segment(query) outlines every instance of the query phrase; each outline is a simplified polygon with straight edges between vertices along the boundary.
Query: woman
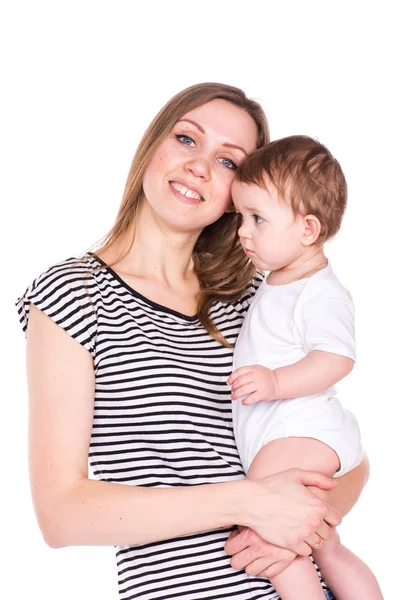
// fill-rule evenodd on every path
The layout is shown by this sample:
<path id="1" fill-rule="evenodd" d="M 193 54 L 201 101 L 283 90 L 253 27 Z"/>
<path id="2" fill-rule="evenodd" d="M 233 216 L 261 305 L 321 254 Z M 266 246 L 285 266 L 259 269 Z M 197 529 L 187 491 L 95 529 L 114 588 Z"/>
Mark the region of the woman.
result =
<path id="1" fill-rule="evenodd" d="M 228 540 L 227 551 L 235 553 L 234 566 L 265 575 L 285 567 L 296 553 L 308 555 L 312 545 L 329 538 L 341 518 L 336 510 L 313 495 L 305 486 L 332 489 L 335 483 L 318 473 L 291 471 L 258 481 L 245 481 L 232 434 L 229 392 L 225 382 L 231 371 L 232 349 L 244 315 L 260 281 L 238 245 L 235 214 L 231 212 L 230 189 L 236 166 L 251 152 L 268 141 L 268 125 L 261 107 L 235 88 L 217 84 L 198 84 L 178 94 L 163 108 L 150 125 L 135 155 L 116 223 L 96 255 L 90 253 L 52 267 L 33 283 L 19 303 L 21 320 L 27 332 L 30 409 L 30 464 L 34 506 L 43 535 L 50 546 L 85 545 L 117 545 L 120 598 L 126 600 L 136 598 L 276 598 L 267 579 L 231 569 L 224 545 L 235 523 L 249 528 Z M 340 494 L 344 512 L 359 493 L 364 472 L 361 468 L 343 483 L 350 489 Z M 88 479 L 87 460 L 88 453 L 96 480 Z M 261 545 L 258 535 L 268 541 Z"/>

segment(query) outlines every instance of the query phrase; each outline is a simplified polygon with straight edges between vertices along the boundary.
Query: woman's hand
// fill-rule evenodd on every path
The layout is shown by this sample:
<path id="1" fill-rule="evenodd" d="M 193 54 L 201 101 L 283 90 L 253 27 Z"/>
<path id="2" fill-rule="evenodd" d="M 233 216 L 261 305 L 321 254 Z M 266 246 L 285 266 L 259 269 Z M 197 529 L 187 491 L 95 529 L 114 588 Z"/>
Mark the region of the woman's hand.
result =
<path id="1" fill-rule="evenodd" d="M 232 533 L 225 544 L 225 551 L 232 556 L 231 564 L 234 569 L 245 569 L 249 575 L 261 575 L 271 578 L 283 571 L 297 555 L 289 550 L 275 546 L 264 540 L 254 531 L 246 527 L 240 527 Z M 359 497 L 363 488 L 367 482 L 369 474 L 369 462 L 366 454 L 361 464 L 353 470 L 336 479 L 337 485 L 325 494 L 327 501 L 343 515 L 347 514 Z"/>
<path id="2" fill-rule="evenodd" d="M 271 544 L 262 539 L 257 533 L 246 527 L 239 526 L 237 530 L 233 531 L 229 537 L 225 545 L 225 550 L 227 554 L 232 555 L 231 566 L 235 569 L 245 569 L 246 573 L 251 576 L 261 575 L 269 579 L 279 574 L 287 568 L 297 555 L 292 551 Z"/>
<path id="3" fill-rule="evenodd" d="M 311 553 L 311 547 L 320 541 L 329 539 L 333 532 L 332 528 L 341 523 L 341 517 L 336 510 L 309 490 L 304 486 L 314 486 L 322 490 L 329 490 L 336 485 L 335 481 L 320 473 L 295 469 L 291 469 L 256 481 L 247 480 L 246 485 L 252 488 L 252 502 L 246 506 L 248 516 L 240 522 L 251 528 L 263 538 L 272 544 L 292 551 L 296 554 L 307 556 Z"/>

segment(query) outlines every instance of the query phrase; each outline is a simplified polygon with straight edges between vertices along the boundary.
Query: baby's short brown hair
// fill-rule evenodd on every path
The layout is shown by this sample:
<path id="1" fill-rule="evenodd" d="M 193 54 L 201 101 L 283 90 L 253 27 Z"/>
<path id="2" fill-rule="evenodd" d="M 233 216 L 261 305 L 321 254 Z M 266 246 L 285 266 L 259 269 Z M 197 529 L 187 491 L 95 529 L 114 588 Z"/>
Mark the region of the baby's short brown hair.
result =
<path id="1" fill-rule="evenodd" d="M 339 230 L 347 202 L 347 184 L 341 168 L 338 162 L 324 145 L 309 137 L 296 135 L 274 141 L 260 148 L 250 155 L 239 167 L 236 173 L 236 177 L 240 182 L 258 185 L 267 190 L 269 182 L 277 189 L 279 196 L 289 202 L 294 214 L 311 214 L 317 217 L 321 224 L 321 231 L 318 240 L 314 243 L 322 243 L 335 235 Z"/>

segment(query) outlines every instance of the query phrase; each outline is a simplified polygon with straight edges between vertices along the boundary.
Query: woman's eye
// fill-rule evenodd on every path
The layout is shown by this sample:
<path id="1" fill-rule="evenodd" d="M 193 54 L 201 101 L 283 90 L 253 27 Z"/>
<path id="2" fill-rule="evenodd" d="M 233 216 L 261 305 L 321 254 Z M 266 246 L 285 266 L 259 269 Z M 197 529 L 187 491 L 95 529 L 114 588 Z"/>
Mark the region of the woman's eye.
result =
<path id="1" fill-rule="evenodd" d="M 194 144 L 194 140 L 190 137 L 186 135 L 180 134 L 178 134 L 174 136 L 183 144 L 189 146 L 193 144 Z"/>
<path id="2" fill-rule="evenodd" d="M 259 216 L 258 215 L 254 215 L 254 219 L 256 224 L 260 224 L 263 223 L 264 220 Z"/>
<path id="3" fill-rule="evenodd" d="M 234 170 L 238 169 L 237 168 L 237 165 L 230 159 L 224 157 L 220 159 L 219 159 L 221 163 L 222 164 L 228 168 Z"/>

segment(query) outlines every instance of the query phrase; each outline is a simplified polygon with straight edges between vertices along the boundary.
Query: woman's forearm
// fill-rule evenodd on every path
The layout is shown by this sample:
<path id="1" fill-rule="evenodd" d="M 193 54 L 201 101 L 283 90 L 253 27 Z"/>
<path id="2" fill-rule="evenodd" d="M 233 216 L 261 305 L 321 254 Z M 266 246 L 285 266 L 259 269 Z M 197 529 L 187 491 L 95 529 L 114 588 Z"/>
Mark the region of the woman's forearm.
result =
<path id="1" fill-rule="evenodd" d="M 326 523 L 336 526 L 340 521 L 340 516 L 334 509 L 308 492 L 305 486 L 313 485 L 326 490 L 334 485 L 331 479 L 321 474 L 307 471 L 293 470 L 256 481 L 245 480 L 175 488 L 150 488 L 129 486 L 82 478 L 62 493 L 53 493 L 41 499 L 40 506 L 36 506 L 39 524 L 47 543 L 54 548 L 72 545 L 128 545 L 149 543 L 207 530 L 238 524 L 251 527 L 265 539 L 276 545 L 292 549 L 297 553 L 307 555 L 309 548 L 307 544 Z"/>
<path id="2" fill-rule="evenodd" d="M 337 478 L 337 485 L 326 493 L 327 502 L 332 506 L 340 513 L 343 518 L 353 507 L 360 496 L 362 491 L 368 480 L 370 469 L 368 457 L 365 453 L 362 463 L 356 467 L 356 468 Z"/>
<path id="3" fill-rule="evenodd" d="M 246 481 L 241 481 L 174 488 L 146 488 L 99 481 L 83 478 L 70 489 L 44 505 L 43 500 L 37 514 L 46 543 L 55 548 L 74 545 L 130 545 L 154 542 L 205 530 L 229 526 L 240 520 L 248 520 L 240 512 L 240 507 L 244 505 Z"/>

